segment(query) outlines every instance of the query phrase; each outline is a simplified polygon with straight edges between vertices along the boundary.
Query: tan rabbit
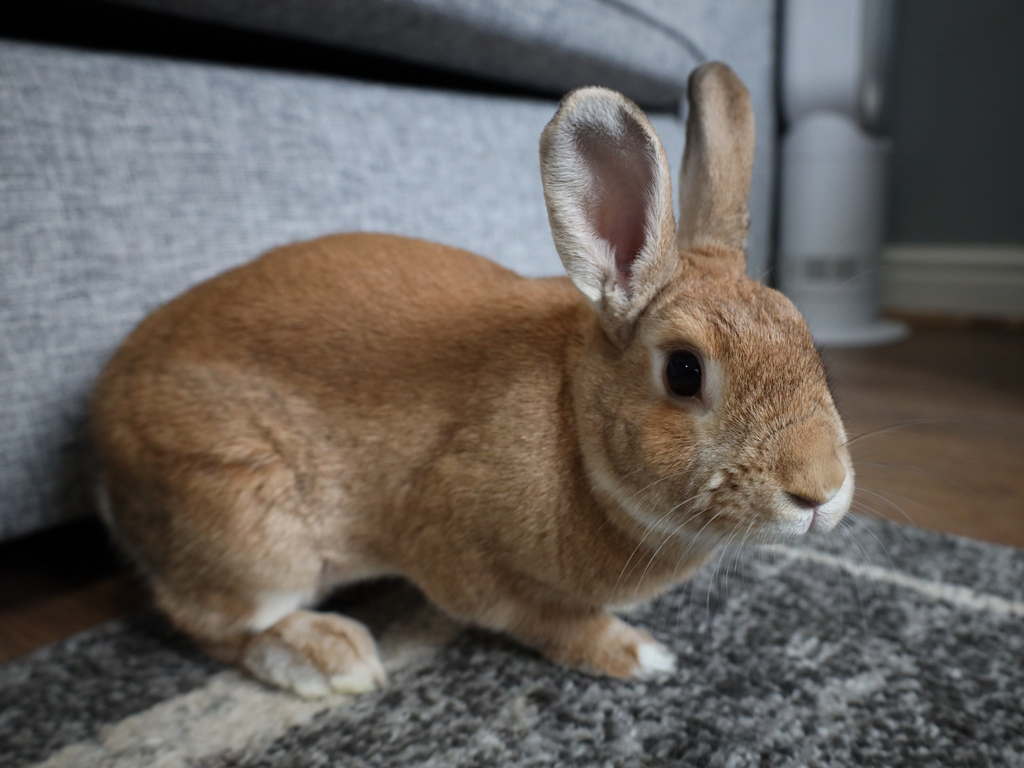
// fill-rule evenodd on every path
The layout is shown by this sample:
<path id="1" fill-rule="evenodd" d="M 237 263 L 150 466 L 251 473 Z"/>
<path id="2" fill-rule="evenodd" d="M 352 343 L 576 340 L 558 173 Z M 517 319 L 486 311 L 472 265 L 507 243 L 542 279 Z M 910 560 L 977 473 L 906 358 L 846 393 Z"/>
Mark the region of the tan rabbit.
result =
<path id="1" fill-rule="evenodd" d="M 611 615 L 608 609 L 653 597 L 687 576 L 727 537 L 778 540 L 832 527 L 849 507 L 854 482 L 843 430 L 807 327 L 787 298 L 743 276 L 754 133 L 749 94 L 728 66 L 712 62 L 693 73 L 681 185 L 681 222 L 676 232 L 668 167 L 661 144 L 641 110 L 616 92 L 591 87 L 569 94 L 542 136 L 540 160 L 555 244 L 571 279 L 524 279 L 471 253 L 413 239 L 361 233 L 332 236 L 280 248 L 194 288 L 147 317 L 113 357 L 95 389 L 93 424 L 114 529 L 149 578 L 158 605 L 203 647 L 270 683 L 310 696 L 369 689 L 384 679 L 373 640 L 363 624 L 307 609 L 336 586 L 388 574 L 403 574 L 440 608 L 460 620 L 507 633 L 556 662 L 620 677 L 670 670 L 674 659 L 653 637 Z"/>

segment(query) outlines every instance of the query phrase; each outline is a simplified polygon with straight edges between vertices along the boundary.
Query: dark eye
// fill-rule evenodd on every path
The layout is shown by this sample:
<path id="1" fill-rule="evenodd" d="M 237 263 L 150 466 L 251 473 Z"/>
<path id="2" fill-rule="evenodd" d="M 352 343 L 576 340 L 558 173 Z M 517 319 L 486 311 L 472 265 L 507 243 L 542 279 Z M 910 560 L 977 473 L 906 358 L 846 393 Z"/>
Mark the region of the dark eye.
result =
<path id="1" fill-rule="evenodd" d="M 670 354 L 666 366 L 666 382 L 670 391 L 677 395 L 685 397 L 694 397 L 700 395 L 702 380 L 702 373 L 699 359 L 694 353 L 683 351 L 677 351 Z"/>

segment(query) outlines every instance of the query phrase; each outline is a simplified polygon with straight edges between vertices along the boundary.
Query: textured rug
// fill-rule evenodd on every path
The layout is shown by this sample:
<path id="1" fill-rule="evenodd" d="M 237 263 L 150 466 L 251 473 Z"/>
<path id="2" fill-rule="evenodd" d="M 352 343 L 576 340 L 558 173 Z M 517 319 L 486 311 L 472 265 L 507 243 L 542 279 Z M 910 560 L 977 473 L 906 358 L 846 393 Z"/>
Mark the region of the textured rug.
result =
<path id="1" fill-rule="evenodd" d="M 491 634 L 459 630 L 403 585 L 385 584 L 347 594 L 343 608 L 373 624 L 391 676 L 383 691 L 311 702 L 270 690 L 204 658 L 151 611 L 114 622 L 0 668 L 0 766 L 247 768 L 289 766 L 844 766 L 1024 766 L 1024 552 L 861 519 L 823 540 L 769 550 L 731 551 L 689 583 L 631 616 L 679 654 L 679 672 L 646 682 L 600 679 L 554 667 L 530 652 Z"/>

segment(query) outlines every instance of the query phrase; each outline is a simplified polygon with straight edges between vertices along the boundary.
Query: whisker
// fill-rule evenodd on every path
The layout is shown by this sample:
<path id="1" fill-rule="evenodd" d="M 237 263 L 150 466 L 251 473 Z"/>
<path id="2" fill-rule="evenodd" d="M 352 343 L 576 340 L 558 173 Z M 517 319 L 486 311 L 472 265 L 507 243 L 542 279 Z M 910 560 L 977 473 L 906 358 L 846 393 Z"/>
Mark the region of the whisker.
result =
<path id="1" fill-rule="evenodd" d="M 858 607 L 858 614 L 863 629 L 867 630 L 867 614 L 859 580 L 851 574 L 841 569 L 843 576 L 852 586 Z M 866 550 L 854 534 L 850 525 L 838 529 L 847 541 L 851 542 L 858 551 L 863 563 L 869 562 Z M 876 599 L 879 595 L 877 583 L 873 579 L 870 583 Z"/>
<path id="2" fill-rule="evenodd" d="M 849 439 L 844 445 L 849 445 L 869 436 L 914 426 L 929 425 L 954 425 L 982 430 L 991 433 L 999 433 L 1006 429 L 1006 425 L 999 425 L 976 419 L 938 418 L 919 418 L 908 420 L 891 425 L 884 426 L 869 430 Z"/>
<path id="3" fill-rule="evenodd" d="M 908 513 L 901 507 L 893 501 L 884 495 L 864 486 L 858 489 L 863 493 L 878 499 L 888 505 L 906 519 L 907 523 L 913 526 L 914 522 Z M 869 511 L 874 512 L 870 507 L 866 507 Z M 864 507 L 863 502 L 856 502 Z M 909 500 L 904 498 L 904 502 Z"/>
<path id="4" fill-rule="evenodd" d="M 640 576 L 634 588 L 634 600 L 639 599 L 639 595 L 642 584 L 651 566 L 666 543 L 680 530 L 686 525 L 686 520 L 673 530 L 662 542 L 648 560 L 648 562 Z"/>
<path id="5" fill-rule="evenodd" d="M 639 578 L 634 591 L 634 596 L 637 597 L 644 578 L 657 556 L 665 545 L 681 530 L 691 522 L 688 518 L 680 523 L 662 542 L 650 558 L 647 565 Z M 687 555 L 697 540 L 700 535 L 707 527 L 712 522 L 726 510 L 720 510 L 708 520 L 692 538 L 677 560 L 676 568 L 678 569 L 680 563 L 685 562 Z"/>
<path id="6" fill-rule="evenodd" d="M 947 475 L 944 476 L 933 471 L 916 465 L 899 462 L 871 462 L 859 460 L 854 463 L 855 468 L 864 467 L 876 467 L 886 469 L 899 469 L 912 470 L 924 474 L 930 478 L 947 484 L 966 493 L 971 492 L 966 486 L 954 481 Z"/>
<path id="7" fill-rule="evenodd" d="M 644 523 L 647 529 L 623 566 L 617 579 L 614 590 L 617 591 L 620 585 L 622 580 L 626 575 L 626 571 L 636 554 L 650 535 L 656 530 L 659 525 L 677 510 L 684 505 L 696 500 L 701 494 L 699 493 L 673 506 L 652 524 Z M 632 573 L 636 566 L 635 566 L 628 572 Z M 672 534 L 679 530 L 678 526 Z M 684 520 L 683 524 L 689 521 Z"/>
<path id="8" fill-rule="evenodd" d="M 671 479 L 673 479 L 687 474 L 691 470 L 684 469 L 653 481 L 633 494 L 628 497 L 628 500 L 631 501 L 654 486 Z M 641 470 L 635 470 L 635 471 L 623 477 L 627 477 Z"/>
<path id="9" fill-rule="evenodd" d="M 876 542 L 888 561 L 891 568 L 895 569 L 896 566 L 887 547 L 872 529 L 869 525 L 863 524 L 862 523 L 861 528 L 867 531 Z"/>
<path id="10" fill-rule="evenodd" d="M 735 547 L 730 561 L 725 570 L 724 594 L 728 598 L 728 585 L 729 573 L 735 566 L 737 559 L 742 551 L 748 535 L 752 527 L 757 520 L 757 517 L 752 517 L 747 527 L 741 536 L 739 544 Z"/>
<path id="11" fill-rule="evenodd" d="M 710 618 L 711 614 L 711 595 L 712 589 L 720 593 L 721 591 L 718 587 L 718 576 L 724 556 L 737 533 L 738 529 L 733 529 L 724 544 L 720 549 L 720 554 L 716 560 L 708 586 L 706 601 L 706 613 L 708 617 L 708 623 L 709 632 L 710 634 L 711 624 Z"/>
<path id="12" fill-rule="evenodd" d="M 865 438 L 898 430 L 929 423 L 940 423 L 944 420 L 938 419 L 911 419 L 905 421 L 868 430 L 848 439 L 842 446 L 847 447 Z"/>

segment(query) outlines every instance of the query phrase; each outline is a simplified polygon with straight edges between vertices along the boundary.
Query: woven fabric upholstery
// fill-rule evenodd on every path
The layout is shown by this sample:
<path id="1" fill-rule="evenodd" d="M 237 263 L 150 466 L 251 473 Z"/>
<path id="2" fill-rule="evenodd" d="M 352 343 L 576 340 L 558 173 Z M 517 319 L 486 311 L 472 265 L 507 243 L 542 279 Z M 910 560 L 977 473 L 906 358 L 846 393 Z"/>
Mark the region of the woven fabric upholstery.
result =
<path id="1" fill-rule="evenodd" d="M 677 110 L 690 72 L 702 57 L 724 61 L 734 68 L 750 90 L 756 116 L 758 149 L 751 198 L 750 274 L 761 278 L 768 266 L 776 127 L 774 86 L 776 1 L 768 0 L 116 0 L 123 4 L 377 53 L 561 94 L 582 85 L 601 85 L 621 91 L 643 105 Z"/>
<path id="2" fill-rule="evenodd" d="M 555 102 L 477 96 L 93 53 L 0 41 L 0 416 L 0 539 L 30 531 L 84 511 L 85 417 L 88 392 L 98 370 L 120 340 L 146 312 L 192 284 L 277 244 L 336 231 L 363 229 L 408 234 L 466 247 L 531 276 L 562 272 L 547 225 L 539 175 L 538 138 L 556 108 Z M 674 116 L 654 120 L 674 163 L 681 156 L 683 131 Z"/>
<path id="3" fill-rule="evenodd" d="M 556 92 L 598 82 L 621 91 L 645 105 L 673 106 L 685 88 L 686 76 L 698 60 L 691 47 L 625 2 L 601 0 L 120 0 L 125 3 L 186 16 L 349 47 Z"/>

